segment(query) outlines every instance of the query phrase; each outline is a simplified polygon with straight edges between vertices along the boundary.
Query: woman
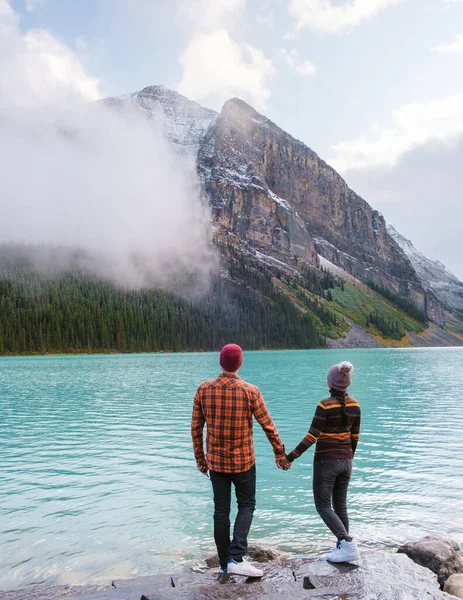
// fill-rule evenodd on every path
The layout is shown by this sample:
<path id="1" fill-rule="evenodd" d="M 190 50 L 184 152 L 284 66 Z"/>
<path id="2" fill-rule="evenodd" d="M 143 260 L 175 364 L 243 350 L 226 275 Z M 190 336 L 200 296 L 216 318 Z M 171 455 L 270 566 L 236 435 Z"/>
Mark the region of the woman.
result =
<path id="1" fill-rule="evenodd" d="M 310 430 L 301 442 L 286 458 L 290 463 L 301 456 L 313 443 L 317 442 L 314 458 L 313 491 L 316 510 L 328 527 L 337 538 L 337 545 L 334 551 L 327 555 L 326 559 L 332 562 L 347 562 L 359 560 L 358 547 L 349 534 L 349 524 L 346 499 L 348 487 L 352 471 L 352 463 L 359 437 L 361 413 L 359 403 L 347 393 L 354 367 L 348 362 L 342 362 L 331 367 L 328 372 L 327 381 L 331 397 L 318 403 Z"/>

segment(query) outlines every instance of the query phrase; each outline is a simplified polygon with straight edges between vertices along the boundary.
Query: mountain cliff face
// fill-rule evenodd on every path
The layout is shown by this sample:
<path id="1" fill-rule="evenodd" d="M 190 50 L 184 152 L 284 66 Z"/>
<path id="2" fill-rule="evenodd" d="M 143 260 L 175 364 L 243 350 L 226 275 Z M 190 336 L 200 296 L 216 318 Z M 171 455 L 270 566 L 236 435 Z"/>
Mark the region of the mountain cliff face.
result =
<path id="1" fill-rule="evenodd" d="M 218 242 L 234 246 L 239 251 L 284 273 L 302 273 L 309 268 L 320 268 L 320 257 L 361 281 L 385 288 L 413 302 L 439 324 L 445 325 L 446 311 L 461 308 L 461 284 L 443 269 L 437 274 L 435 262 L 429 273 L 429 260 L 410 250 L 409 242 L 387 227 L 383 216 L 350 189 L 340 175 L 309 148 L 237 98 L 227 101 L 219 114 L 203 107 L 162 86 L 151 86 L 139 92 L 105 100 L 112 105 L 130 104 L 141 109 L 149 116 L 157 114 L 162 120 L 166 137 L 183 153 L 195 160 L 204 195 L 212 210 Z"/>
<path id="2" fill-rule="evenodd" d="M 198 156 L 198 170 L 204 182 L 204 189 L 210 199 L 216 221 L 223 230 L 245 239 L 261 251 L 272 255 L 285 262 L 315 264 L 317 253 L 360 279 L 390 287 L 399 293 L 412 296 L 417 303 L 424 307 L 424 291 L 408 258 L 389 234 L 383 217 L 350 189 L 341 177 L 309 148 L 288 134 L 240 100 L 232 99 L 225 104 L 219 116 L 209 128 L 200 146 Z"/>

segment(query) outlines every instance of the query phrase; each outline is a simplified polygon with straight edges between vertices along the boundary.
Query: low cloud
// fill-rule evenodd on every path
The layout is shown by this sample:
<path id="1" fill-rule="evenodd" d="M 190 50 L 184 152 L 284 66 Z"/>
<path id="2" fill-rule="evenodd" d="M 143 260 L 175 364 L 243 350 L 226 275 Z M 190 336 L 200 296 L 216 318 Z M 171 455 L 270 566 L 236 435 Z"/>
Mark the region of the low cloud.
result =
<path id="1" fill-rule="evenodd" d="M 0 93 L 0 160 L 3 168 L 0 183 L 0 241 L 82 248 L 81 264 L 95 274 L 127 287 L 151 286 L 179 290 L 187 280 L 191 287 L 204 287 L 215 264 L 215 255 L 211 249 L 209 215 L 200 202 L 199 185 L 193 168 L 175 153 L 162 134 L 161 125 L 133 109 L 109 108 L 102 102 L 91 102 L 101 96 L 99 81 L 86 73 L 77 53 L 57 40 L 48 32 L 40 30 L 20 32 L 17 16 L 4 1 L 0 0 L 0 70 L 2 74 Z"/>
<path id="2" fill-rule="evenodd" d="M 332 0 L 291 0 L 289 7 L 289 12 L 294 21 L 296 32 L 305 29 L 328 34 L 339 34 L 343 32 L 352 30 L 363 22 L 371 19 L 390 6 L 397 4 L 403 0 L 345 0 L 341 2 L 336 2 Z"/>

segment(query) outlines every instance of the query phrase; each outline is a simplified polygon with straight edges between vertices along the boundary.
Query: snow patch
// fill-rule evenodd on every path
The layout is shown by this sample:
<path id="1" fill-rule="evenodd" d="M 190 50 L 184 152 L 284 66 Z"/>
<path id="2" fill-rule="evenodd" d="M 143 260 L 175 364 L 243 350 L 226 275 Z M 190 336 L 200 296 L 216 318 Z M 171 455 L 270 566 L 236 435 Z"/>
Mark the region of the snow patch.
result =
<path id="1" fill-rule="evenodd" d="M 326 240 L 322 238 L 314 238 L 313 240 L 316 246 L 318 245 L 322 247 L 333 249 L 335 251 L 339 254 L 344 256 L 348 259 L 352 261 L 358 262 L 358 259 L 346 253 L 341 251 L 332 244 L 330 243 Z"/>
<path id="2" fill-rule="evenodd" d="M 268 194 L 270 198 L 289 212 L 292 210 L 290 205 L 286 199 L 281 198 L 269 189 L 268 190 Z"/>
<path id="3" fill-rule="evenodd" d="M 278 267 L 282 267 L 295 273 L 298 272 L 293 268 L 288 265 L 288 264 L 281 261 L 271 256 L 267 255 L 255 250 L 255 255 L 258 260 L 269 266 Z"/>

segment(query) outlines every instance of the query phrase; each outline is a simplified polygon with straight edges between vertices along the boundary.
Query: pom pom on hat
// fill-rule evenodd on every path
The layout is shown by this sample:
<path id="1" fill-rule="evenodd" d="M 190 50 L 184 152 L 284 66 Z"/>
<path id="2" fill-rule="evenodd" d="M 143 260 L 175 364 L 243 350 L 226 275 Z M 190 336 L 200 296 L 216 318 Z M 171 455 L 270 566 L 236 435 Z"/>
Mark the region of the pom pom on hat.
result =
<path id="1" fill-rule="evenodd" d="M 334 365 L 329 369 L 327 379 L 329 387 L 345 392 L 351 383 L 351 379 L 354 368 L 352 364 L 346 360 L 341 363 Z"/>

